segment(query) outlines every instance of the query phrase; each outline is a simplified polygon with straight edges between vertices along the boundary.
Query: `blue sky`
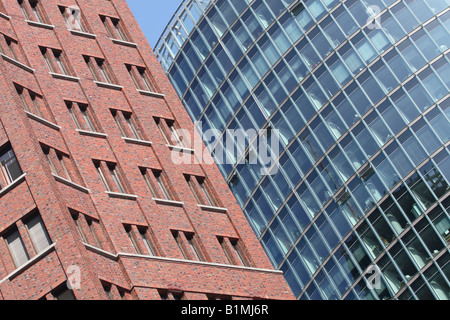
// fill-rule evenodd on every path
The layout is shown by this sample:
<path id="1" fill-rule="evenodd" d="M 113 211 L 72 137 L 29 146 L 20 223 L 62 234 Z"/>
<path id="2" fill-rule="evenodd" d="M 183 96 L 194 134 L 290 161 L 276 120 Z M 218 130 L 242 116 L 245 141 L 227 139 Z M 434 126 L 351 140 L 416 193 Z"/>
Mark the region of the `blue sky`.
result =
<path id="1" fill-rule="evenodd" d="M 129 6 L 153 49 L 165 27 L 183 0 L 126 0 Z"/>

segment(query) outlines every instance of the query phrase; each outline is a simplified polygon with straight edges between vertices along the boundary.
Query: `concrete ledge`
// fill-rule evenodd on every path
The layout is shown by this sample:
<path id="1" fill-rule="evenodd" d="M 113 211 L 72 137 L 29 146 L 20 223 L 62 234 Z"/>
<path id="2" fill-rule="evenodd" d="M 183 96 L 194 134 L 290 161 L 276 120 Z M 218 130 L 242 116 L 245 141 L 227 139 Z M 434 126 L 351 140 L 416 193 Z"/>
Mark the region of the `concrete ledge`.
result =
<path id="1" fill-rule="evenodd" d="M 154 97 L 159 98 L 163 98 L 166 96 L 163 94 L 159 93 L 150 91 L 142 90 L 139 89 L 137 90 L 140 94 Z"/>
<path id="2" fill-rule="evenodd" d="M 80 78 L 64 74 L 54 73 L 55 72 L 50 72 L 51 75 L 55 78 L 65 80 L 77 82 L 81 81 L 80 80 Z"/>
<path id="3" fill-rule="evenodd" d="M 128 194 L 113 192 L 109 191 L 105 191 L 105 193 L 109 195 L 111 197 L 116 198 L 120 198 L 130 200 L 135 200 L 139 197 L 136 195 Z"/>
<path id="4" fill-rule="evenodd" d="M 3 59 L 21 68 L 28 72 L 33 73 L 36 71 L 32 68 L 10 57 L 2 53 L 0 53 Z"/>
<path id="5" fill-rule="evenodd" d="M 51 25 L 39 22 L 28 20 L 25 21 L 29 24 L 29 25 L 43 28 L 52 30 L 56 27 L 53 25 Z"/>
<path id="6" fill-rule="evenodd" d="M 117 261 L 118 259 L 123 257 L 128 258 L 140 258 L 144 259 L 157 260 L 171 262 L 192 264 L 199 265 L 220 267 L 227 268 L 239 269 L 243 270 L 263 272 L 270 273 L 283 274 L 282 270 L 267 269 L 250 267 L 224 264 L 207 262 L 181 259 L 156 256 L 145 255 L 119 252 L 116 254 L 111 253 L 104 250 L 85 243 L 83 243 L 86 247 L 92 251 L 100 254 L 113 260 Z"/>
<path id="7" fill-rule="evenodd" d="M 69 186 L 79 190 L 83 192 L 88 193 L 90 192 L 90 189 L 87 188 L 71 181 L 54 174 L 53 175 L 56 181 L 58 181 Z"/>
<path id="8" fill-rule="evenodd" d="M 1 17 L 7 20 L 10 20 L 10 17 L 7 15 L 1 12 L 0 13 L 0 17 Z"/>
<path id="9" fill-rule="evenodd" d="M 24 173 L 10 184 L 6 186 L 6 187 L 1 190 L 0 191 L 0 197 L 7 193 L 8 192 L 12 189 L 14 188 L 23 181 L 25 180 L 26 173 Z"/>
<path id="10" fill-rule="evenodd" d="M 112 42 L 117 44 L 124 45 L 130 47 L 137 48 L 137 44 L 135 43 L 130 42 L 117 39 L 111 38 L 109 39 L 113 41 Z"/>
<path id="11" fill-rule="evenodd" d="M 36 115 L 25 110 L 26 115 L 30 118 L 39 122 L 51 128 L 59 131 L 61 128 L 61 127 L 47 120 Z"/>
<path id="12" fill-rule="evenodd" d="M 156 203 L 164 205 L 168 205 L 182 207 L 184 206 L 184 202 L 172 200 L 166 199 L 156 198 L 152 198 Z"/>
<path id="13" fill-rule="evenodd" d="M 48 247 L 38 254 L 29 260 L 24 264 L 9 274 L 4 278 L 0 280 L 0 284 L 7 280 L 10 280 L 19 274 L 37 261 L 46 256 L 48 252 L 49 252 L 55 247 L 56 243 L 53 243 Z"/>
<path id="14" fill-rule="evenodd" d="M 94 39 L 96 38 L 96 35 L 88 33 L 81 31 L 73 30 L 69 29 L 70 32 L 74 35 L 82 36 L 87 38 Z"/>
<path id="15" fill-rule="evenodd" d="M 122 137 L 122 139 L 128 143 L 137 144 L 139 145 L 150 146 L 153 144 L 152 142 L 143 140 L 130 138 L 126 137 Z"/>
<path id="16" fill-rule="evenodd" d="M 119 91 L 123 89 L 123 87 L 119 85 L 108 83 L 98 81 L 94 81 L 98 86 L 106 88 L 115 90 L 119 90 Z"/>
<path id="17" fill-rule="evenodd" d="M 89 131 L 78 129 L 75 130 L 81 134 L 81 135 L 97 137 L 101 138 L 105 138 L 109 136 L 108 135 L 104 133 Z"/>
<path id="18" fill-rule="evenodd" d="M 210 211 L 214 212 L 225 213 L 229 210 L 226 208 L 211 206 L 204 205 L 198 204 L 198 207 L 205 211 Z"/>

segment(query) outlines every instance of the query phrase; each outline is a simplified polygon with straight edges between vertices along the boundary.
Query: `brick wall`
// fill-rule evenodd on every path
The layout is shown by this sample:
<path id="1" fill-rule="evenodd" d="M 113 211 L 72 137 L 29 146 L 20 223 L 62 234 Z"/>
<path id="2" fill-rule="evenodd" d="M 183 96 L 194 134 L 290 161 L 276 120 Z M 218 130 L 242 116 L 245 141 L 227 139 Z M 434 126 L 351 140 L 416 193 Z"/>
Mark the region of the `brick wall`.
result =
<path id="1" fill-rule="evenodd" d="M 34 9 L 29 1 L 3 0 L 0 6 L 0 37 L 6 36 L 17 41 L 23 55 L 13 57 L 5 51 L 0 60 L 0 146 L 10 145 L 23 173 L 0 190 L 0 297 L 4 299 L 57 299 L 69 278 L 75 286 L 72 292 L 76 299 L 153 299 L 183 297 L 187 299 L 206 299 L 212 296 L 230 296 L 241 299 L 252 298 L 293 299 L 292 295 L 281 273 L 274 270 L 216 165 L 201 164 L 175 165 L 170 155 L 177 150 L 168 146 L 154 121 L 155 117 L 174 120 L 178 127 L 188 130 L 194 140 L 194 126 L 124 0 L 40 0 Z M 176 195 L 175 201 L 154 198 L 142 174 L 141 167 L 164 171 L 165 180 Z M 206 177 L 210 191 L 222 208 L 200 207 L 184 176 Z M 31 213 L 39 214 L 50 239 L 45 249 L 39 249 L 26 220 Z M 131 115 L 140 139 L 123 137 L 110 109 L 124 111 L 126 115 Z M 75 5 L 81 9 L 83 31 L 69 29 L 60 10 Z M 135 71 L 141 91 L 137 89 L 126 65 L 137 66 L 144 71 L 152 89 L 142 91 L 143 80 Z M 227 256 L 217 237 L 238 243 L 237 248 L 245 258 L 245 267 L 240 264 L 229 244 Z M 18 247 L 26 249 L 29 257 L 25 263 L 17 266 L 12 255 Z M 8 237 L 15 227 L 20 231 L 21 242 L 9 243 Z M 191 250 L 192 243 L 203 261 L 196 261 L 192 252 L 186 256 L 181 252 Z M 80 125 L 87 117 L 94 125 L 94 133 Z M 182 236 L 182 247 L 174 238 L 174 232 Z M 155 256 L 148 254 L 145 241 L 153 248 Z M 17 87 L 27 89 L 28 96 L 21 95 Z M 115 23 L 125 38 L 118 36 Z"/>

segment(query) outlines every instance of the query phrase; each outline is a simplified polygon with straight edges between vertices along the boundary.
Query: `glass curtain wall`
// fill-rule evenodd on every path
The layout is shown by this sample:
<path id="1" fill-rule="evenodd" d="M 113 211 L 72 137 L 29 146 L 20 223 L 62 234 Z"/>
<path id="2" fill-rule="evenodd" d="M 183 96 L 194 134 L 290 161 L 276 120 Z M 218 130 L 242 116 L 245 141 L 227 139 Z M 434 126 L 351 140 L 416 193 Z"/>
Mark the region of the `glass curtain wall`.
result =
<path id="1" fill-rule="evenodd" d="M 223 133 L 211 150 L 224 147 L 227 129 L 277 129 L 280 151 L 274 174 L 261 174 L 262 161 L 249 162 L 250 146 L 240 156 L 218 165 L 275 267 L 283 272 L 297 299 L 450 299 L 450 159 L 449 155 L 450 121 L 450 35 L 450 0 L 244 0 L 186 0 L 171 20 L 155 48 L 155 52 L 193 120 L 201 122 L 203 129 L 216 129 Z M 369 281 L 374 269 L 377 283 Z"/>

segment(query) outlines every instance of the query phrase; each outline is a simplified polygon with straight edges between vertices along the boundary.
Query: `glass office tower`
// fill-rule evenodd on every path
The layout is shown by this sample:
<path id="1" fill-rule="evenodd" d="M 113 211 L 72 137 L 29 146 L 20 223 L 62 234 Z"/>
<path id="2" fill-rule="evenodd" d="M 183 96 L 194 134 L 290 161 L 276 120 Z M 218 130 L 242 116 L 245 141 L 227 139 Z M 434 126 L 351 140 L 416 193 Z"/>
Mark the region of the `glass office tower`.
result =
<path id="1" fill-rule="evenodd" d="M 155 48 L 158 57 L 193 120 L 201 122 L 203 130 L 218 129 L 226 135 L 226 129 L 277 129 L 281 150 L 276 174 L 261 175 L 260 165 L 248 162 L 248 148 L 241 157 L 218 165 L 275 267 L 282 270 L 297 299 L 450 299 L 450 192 L 449 121 L 450 55 L 450 0 L 253 0 L 185 0 L 173 17 Z"/>

